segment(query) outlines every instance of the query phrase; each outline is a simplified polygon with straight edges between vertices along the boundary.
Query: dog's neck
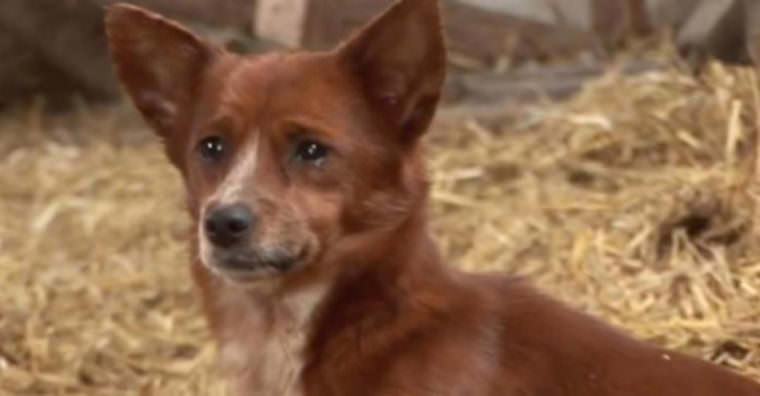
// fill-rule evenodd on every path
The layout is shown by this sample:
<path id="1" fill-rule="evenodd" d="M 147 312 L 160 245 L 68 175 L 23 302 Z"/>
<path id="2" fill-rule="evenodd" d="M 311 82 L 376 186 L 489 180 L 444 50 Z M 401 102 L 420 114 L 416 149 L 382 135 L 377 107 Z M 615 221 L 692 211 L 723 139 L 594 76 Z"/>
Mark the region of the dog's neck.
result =
<path id="1" fill-rule="evenodd" d="M 397 344 L 430 322 L 437 315 L 447 310 L 446 293 L 441 291 L 454 282 L 455 276 L 443 265 L 434 242 L 428 231 L 424 211 L 420 211 L 420 217 L 410 219 L 399 228 L 367 239 L 367 250 L 356 249 L 354 257 L 344 263 L 348 269 L 354 264 L 354 271 L 346 270 L 337 277 L 319 310 L 312 318 L 306 352 L 307 362 L 301 376 L 309 387 L 310 394 L 324 394 L 324 389 L 320 387 L 335 381 L 364 378 L 363 371 L 376 353 L 383 353 L 382 349 Z M 337 368 L 328 372 L 320 370 L 320 366 Z M 350 385 L 358 389 L 364 385 L 357 383 Z"/>
<path id="2" fill-rule="evenodd" d="M 389 281 L 410 271 L 414 271 L 420 266 L 433 264 L 438 262 L 437 250 L 428 230 L 426 208 L 421 205 L 411 210 L 408 216 L 394 226 L 375 229 L 349 237 L 337 246 L 333 257 L 327 260 L 336 260 L 336 263 L 328 263 L 328 267 L 339 268 L 341 272 L 335 275 L 336 281 L 358 277 L 371 273 L 387 277 Z"/>

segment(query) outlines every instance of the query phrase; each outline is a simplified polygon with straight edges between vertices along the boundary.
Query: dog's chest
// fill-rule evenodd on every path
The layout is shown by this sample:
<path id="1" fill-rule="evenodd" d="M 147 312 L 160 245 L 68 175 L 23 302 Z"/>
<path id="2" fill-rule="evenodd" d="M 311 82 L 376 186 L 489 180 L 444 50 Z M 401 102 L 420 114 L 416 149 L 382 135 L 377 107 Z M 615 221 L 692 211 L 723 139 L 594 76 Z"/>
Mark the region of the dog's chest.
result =
<path id="1" fill-rule="evenodd" d="M 324 294 L 322 290 L 312 289 L 274 301 L 253 299 L 248 299 L 242 307 L 238 298 L 243 297 L 232 295 L 222 296 L 219 302 L 225 305 L 224 330 L 221 335 L 220 356 L 222 367 L 229 376 L 235 396 L 302 396 L 303 392 L 300 381 L 301 373 L 304 366 L 304 350 L 306 346 L 309 322 Z"/>

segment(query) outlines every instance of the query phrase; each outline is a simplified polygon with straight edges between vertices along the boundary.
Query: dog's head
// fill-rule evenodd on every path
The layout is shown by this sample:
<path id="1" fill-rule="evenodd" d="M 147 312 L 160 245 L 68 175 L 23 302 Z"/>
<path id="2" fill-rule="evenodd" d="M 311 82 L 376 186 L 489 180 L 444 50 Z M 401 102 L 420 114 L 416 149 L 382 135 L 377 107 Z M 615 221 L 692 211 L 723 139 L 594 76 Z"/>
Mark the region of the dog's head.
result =
<path id="1" fill-rule="evenodd" d="M 436 0 L 402 0 L 335 50 L 321 53 L 303 52 L 249 56 L 230 54 L 198 37 L 176 23 L 132 5 L 110 6 L 106 23 L 111 50 L 121 80 L 139 111 L 165 142 L 167 154 L 184 177 L 192 213 L 197 223 L 200 260 L 212 271 L 229 280 L 245 283 L 319 270 L 329 250 L 351 236 L 380 229 L 389 229 L 405 220 L 425 196 L 425 180 L 417 153 L 418 140 L 428 127 L 435 112 L 445 72 L 445 52 Z"/>

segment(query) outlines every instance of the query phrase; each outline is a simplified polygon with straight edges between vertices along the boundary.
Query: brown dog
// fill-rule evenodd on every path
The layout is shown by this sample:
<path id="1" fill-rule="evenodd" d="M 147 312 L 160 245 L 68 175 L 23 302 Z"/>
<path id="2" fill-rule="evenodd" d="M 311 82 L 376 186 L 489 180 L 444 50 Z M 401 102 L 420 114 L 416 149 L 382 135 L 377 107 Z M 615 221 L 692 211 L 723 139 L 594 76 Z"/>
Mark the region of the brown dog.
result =
<path id="1" fill-rule="evenodd" d="M 190 211 L 197 227 L 193 273 L 202 294 L 208 320 L 221 349 L 221 357 L 239 395 L 382 396 L 418 395 L 591 396 L 760 396 L 760 385 L 719 367 L 630 339 L 601 323 L 549 299 L 517 281 L 493 275 L 474 275 L 457 272 L 445 266 L 429 233 L 426 207 L 428 192 L 419 141 L 433 119 L 445 73 L 445 53 L 438 8 L 435 0 L 403 0 L 332 52 L 237 56 L 212 46 L 175 23 L 141 9 L 121 4 L 108 10 L 107 28 L 118 73 L 137 107 L 165 142 L 169 158 L 184 176 Z"/>

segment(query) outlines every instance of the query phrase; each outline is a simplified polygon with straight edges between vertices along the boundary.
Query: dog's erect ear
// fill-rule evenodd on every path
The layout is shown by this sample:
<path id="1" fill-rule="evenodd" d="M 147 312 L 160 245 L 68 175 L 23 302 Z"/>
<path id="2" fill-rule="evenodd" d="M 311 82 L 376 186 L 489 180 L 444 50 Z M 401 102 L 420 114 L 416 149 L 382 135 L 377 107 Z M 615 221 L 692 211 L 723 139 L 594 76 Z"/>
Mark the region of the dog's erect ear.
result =
<path id="1" fill-rule="evenodd" d="M 439 8 L 437 0 L 401 0 L 359 32 L 350 40 L 338 48 L 338 53 L 349 66 L 360 81 L 368 98 L 377 109 L 404 133 L 404 139 L 415 139 L 426 131 L 434 115 L 440 96 L 446 72 L 446 53 Z"/>
<path id="2" fill-rule="evenodd" d="M 196 90 L 202 81 L 203 73 L 220 51 L 176 23 L 141 8 L 124 4 L 118 4 L 108 7 L 106 15 L 106 29 L 111 52 L 119 77 L 138 109 L 159 134 L 166 137 L 176 128 L 177 116 L 179 111 L 190 103 Z"/>

